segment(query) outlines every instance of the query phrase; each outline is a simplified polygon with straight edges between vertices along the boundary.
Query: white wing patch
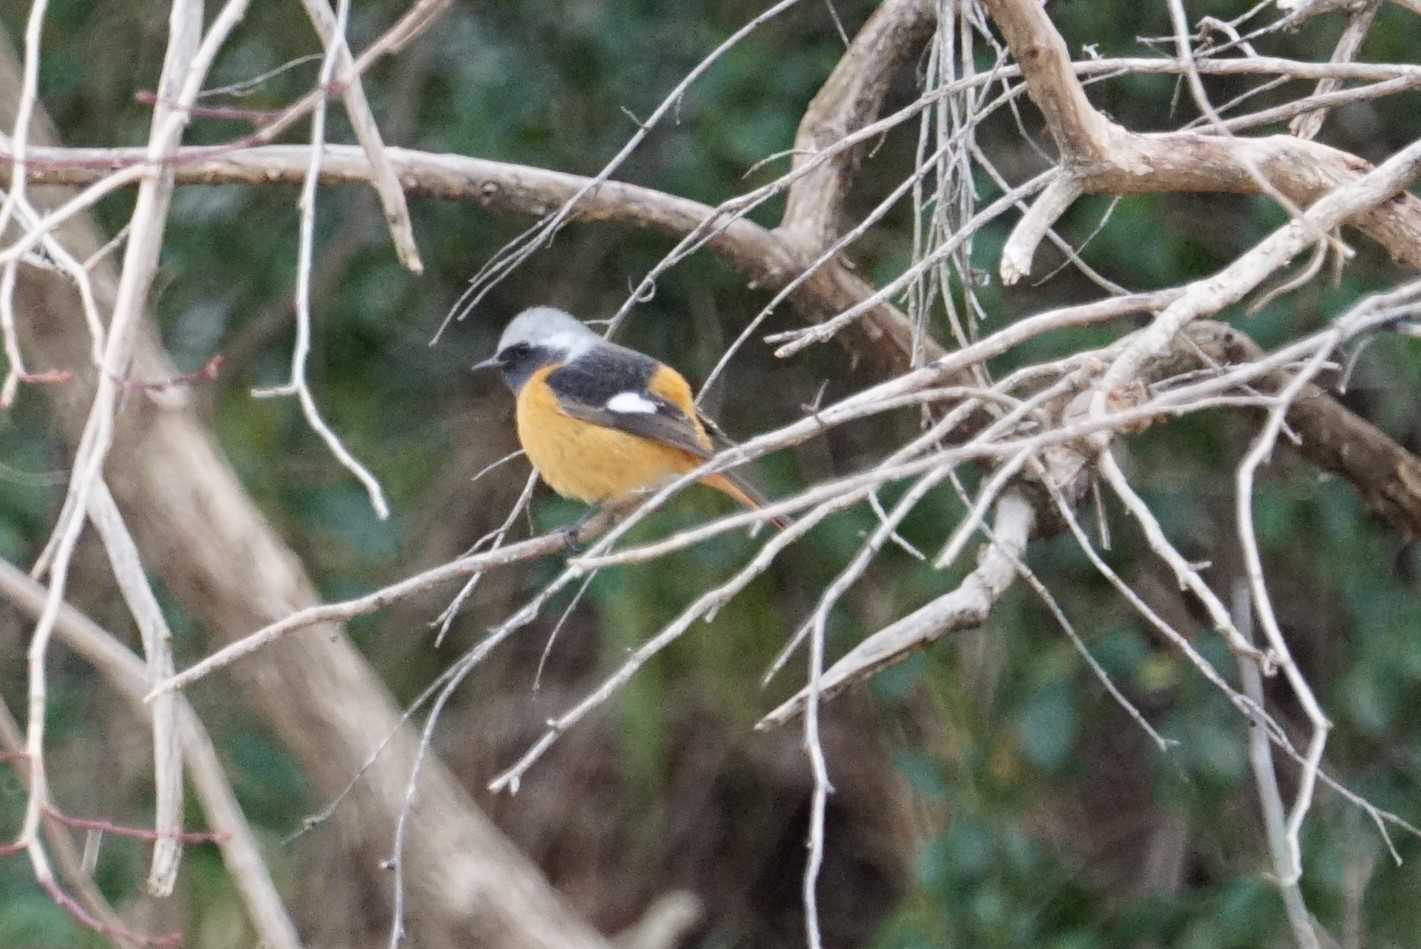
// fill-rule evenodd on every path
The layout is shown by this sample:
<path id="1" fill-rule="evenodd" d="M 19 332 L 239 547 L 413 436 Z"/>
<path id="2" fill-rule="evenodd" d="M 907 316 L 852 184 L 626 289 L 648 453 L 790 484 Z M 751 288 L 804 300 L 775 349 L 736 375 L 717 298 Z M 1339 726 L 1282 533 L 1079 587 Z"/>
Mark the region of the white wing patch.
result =
<path id="1" fill-rule="evenodd" d="M 636 391 L 625 391 L 612 396 L 605 404 L 605 408 L 611 412 L 623 414 L 655 414 L 658 410 L 657 404 Z"/>

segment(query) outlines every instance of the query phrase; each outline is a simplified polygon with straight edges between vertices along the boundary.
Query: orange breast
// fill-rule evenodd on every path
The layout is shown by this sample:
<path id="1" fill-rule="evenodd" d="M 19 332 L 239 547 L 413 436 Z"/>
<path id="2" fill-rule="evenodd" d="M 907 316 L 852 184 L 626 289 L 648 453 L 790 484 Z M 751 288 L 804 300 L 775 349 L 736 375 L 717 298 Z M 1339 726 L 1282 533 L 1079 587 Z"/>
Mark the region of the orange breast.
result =
<path id="1" fill-rule="evenodd" d="M 581 421 L 563 414 L 545 380 L 554 366 L 537 371 L 518 393 L 516 415 L 519 440 L 539 474 L 558 494 L 590 504 L 617 503 L 642 490 L 656 486 L 696 467 L 700 461 L 683 450 L 631 434 Z"/>

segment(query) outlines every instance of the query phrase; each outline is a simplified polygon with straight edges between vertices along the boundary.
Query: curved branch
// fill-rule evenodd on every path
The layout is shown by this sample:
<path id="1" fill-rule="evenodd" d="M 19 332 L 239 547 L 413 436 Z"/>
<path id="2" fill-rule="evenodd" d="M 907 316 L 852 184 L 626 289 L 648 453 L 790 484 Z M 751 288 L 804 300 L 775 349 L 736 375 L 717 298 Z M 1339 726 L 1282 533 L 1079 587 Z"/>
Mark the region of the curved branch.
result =
<path id="1" fill-rule="evenodd" d="M 1054 179 L 1043 191 L 1014 228 L 1001 253 L 1000 273 L 1004 285 L 1011 286 L 1028 274 L 1037 247 L 1054 224 L 1083 192 L 1074 176 L 1067 175 Z"/>
<path id="2" fill-rule="evenodd" d="M 578 190 L 585 178 L 525 166 L 389 148 L 390 156 L 410 193 L 474 202 L 492 212 L 541 214 Z M 1308 443 L 1320 447 L 1312 460 L 1353 480 L 1370 505 L 1407 536 L 1421 536 L 1421 470 L 1413 456 L 1354 415 L 1344 422 L 1329 411 L 1321 413 L 1320 433 Z M 1192 134 L 1204 150 L 1255 148 L 1265 157 L 1258 164 L 1287 190 L 1289 181 L 1320 191 L 1336 179 L 1353 180 L 1370 167 L 1366 162 L 1325 146 L 1281 136 L 1227 141 Z M 704 204 L 634 185 L 610 181 L 583 201 L 581 219 L 650 229 L 677 236 L 691 231 L 712 211 Z M 175 170 L 180 184 L 298 183 L 304 167 L 305 146 L 266 146 L 188 162 L 180 157 Z M 773 232 L 741 218 L 711 240 L 711 248 L 751 281 L 772 289 L 793 279 L 797 264 L 793 251 Z M 109 169 L 136 159 L 134 149 L 52 149 L 37 148 L 28 174 L 35 183 L 88 184 Z M 1421 201 L 1404 192 L 1354 219 L 1357 226 L 1388 248 L 1421 267 Z M 796 301 L 810 312 L 838 309 L 872 294 L 866 283 L 840 268 L 819 273 L 797 292 Z M 894 318 L 895 309 L 886 306 L 866 330 L 877 342 L 872 350 L 888 368 L 911 351 L 911 328 Z M 330 145 L 322 173 L 327 184 L 365 184 L 369 169 L 357 147 Z M 1206 185 L 1185 153 L 1169 162 L 1184 176 L 1167 179 L 1196 190 Z M 1236 179 L 1213 178 L 1212 189 L 1251 190 L 1252 181 L 1240 166 Z M 1288 419 L 1293 425 L 1321 403 L 1305 396 Z M 1343 454 L 1345 445 L 1372 446 L 1356 454 Z M 1372 467 L 1358 463 L 1364 456 L 1386 462 Z"/>
<path id="3" fill-rule="evenodd" d="M 407 194 L 473 202 L 492 212 L 542 217 L 578 193 L 590 179 L 528 166 L 390 147 L 385 150 Z M 635 185 L 609 180 L 580 200 L 576 219 L 644 228 L 679 237 L 689 234 L 716 213 L 709 205 Z M 213 156 L 210 149 L 183 149 L 173 158 L 172 169 L 179 184 L 300 185 L 309 156 L 307 146 L 262 146 Z M 708 247 L 756 287 L 778 290 L 805 271 L 815 257 L 776 232 L 739 217 L 710 239 Z M 93 182 L 144 158 L 138 149 L 32 148 L 27 170 L 30 183 L 73 185 Z M 897 308 L 885 303 L 875 306 L 856 329 L 855 348 L 881 371 L 901 370 L 912 363 L 913 325 Z M 873 287 L 838 263 L 821 268 L 797 288 L 791 298 L 805 319 L 817 322 L 872 296 Z M 326 145 L 321 171 L 322 184 L 368 185 L 371 168 L 359 147 Z M 8 180 L 9 167 L 0 163 L 0 180 Z M 927 358 L 939 357 L 943 351 L 931 346 Z"/>
<path id="4" fill-rule="evenodd" d="M 1065 163 L 1107 161 L 1111 158 L 1111 137 L 1118 127 L 1090 104 L 1080 81 L 1077 77 L 1065 41 L 1054 27 L 1038 0 L 984 0 L 984 5 L 1004 36 L 1023 73 L 1030 97 L 1042 112 Z"/>
<path id="5" fill-rule="evenodd" d="M 810 104 L 800 122 L 794 144 L 794 168 L 800 167 L 817 153 L 877 117 L 894 76 L 928 38 L 936 22 L 936 4 L 930 0 L 887 0 L 868 20 Z M 840 212 L 865 149 L 861 146 L 838 155 L 796 181 L 787 194 L 786 208 L 779 228 L 807 246 L 822 249 L 838 238 Z"/>
<path id="6" fill-rule="evenodd" d="M 1374 166 L 1355 155 L 1324 145 L 1283 135 L 1254 138 L 1223 137 L 1197 132 L 1136 134 L 1109 120 L 1091 105 L 1059 33 L 1036 0 L 983 0 L 993 19 L 1002 30 L 1027 82 L 1028 90 L 1062 151 L 1062 165 L 1083 193 L 1120 195 L 1184 191 L 1254 193 L 1259 190 L 1258 172 L 1275 189 L 1299 207 L 1306 207 L 1329 192 L 1370 172 Z M 1382 205 L 1362 211 L 1348 222 L 1382 245 L 1396 261 L 1421 269 L 1421 199 L 1403 192 Z"/>

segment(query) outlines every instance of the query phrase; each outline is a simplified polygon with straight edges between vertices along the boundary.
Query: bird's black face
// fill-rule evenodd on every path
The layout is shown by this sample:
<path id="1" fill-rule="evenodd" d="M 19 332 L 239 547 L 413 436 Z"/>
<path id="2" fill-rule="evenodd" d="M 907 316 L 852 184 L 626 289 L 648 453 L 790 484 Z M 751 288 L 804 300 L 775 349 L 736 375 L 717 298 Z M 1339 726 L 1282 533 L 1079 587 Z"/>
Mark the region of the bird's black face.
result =
<path id="1" fill-rule="evenodd" d="M 544 366 L 557 361 L 557 354 L 545 347 L 539 347 L 525 341 L 519 341 L 506 346 L 490 359 L 478 364 L 474 368 L 497 368 L 504 382 L 516 394 L 533 374 Z"/>

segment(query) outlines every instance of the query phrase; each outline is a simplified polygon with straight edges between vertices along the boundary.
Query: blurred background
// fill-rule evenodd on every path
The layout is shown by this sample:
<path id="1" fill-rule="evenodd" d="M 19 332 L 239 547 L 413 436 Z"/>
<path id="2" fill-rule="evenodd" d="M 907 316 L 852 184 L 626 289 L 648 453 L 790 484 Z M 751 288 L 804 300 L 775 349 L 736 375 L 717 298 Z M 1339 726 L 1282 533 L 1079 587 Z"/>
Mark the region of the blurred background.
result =
<path id="1" fill-rule="evenodd" d="M 1247 724 L 1107 587 L 1067 536 L 1035 543 L 1029 560 L 1117 684 L 1178 747 L 1162 755 L 1107 695 L 1029 588 L 1012 589 L 983 629 L 958 635 L 826 706 L 823 726 L 833 786 L 819 905 L 829 946 L 1248 947 L 1287 944 L 1246 758 Z M 193 391 L 244 485 L 332 600 L 354 595 L 455 557 L 502 520 L 527 476 L 523 460 L 471 477 L 515 448 L 510 397 L 495 380 L 468 372 L 519 308 L 549 302 L 588 318 L 608 317 L 672 242 L 633 230 L 575 223 L 431 347 L 428 343 L 473 271 L 530 223 L 431 198 L 410 203 L 427 273 L 417 279 L 396 265 L 374 196 L 363 187 L 324 190 L 319 207 L 311 383 L 328 421 L 383 482 L 395 514 L 382 523 L 288 400 L 251 400 L 249 388 L 283 382 L 289 373 L 296 238 L 295 189 L 185 186 L 177 192 L 152 310 L 182 371 L 224 356 L 221 379 Z M 603 571 L 568 616 L 535 692 L 532 679 L 565 597 L 471 677 L 444 713 L 434 747 L 479 801 L 579 911 L 606 933 L 630 925 L 663 893 L 689 889 L 706 907 L 689 947 L 802 946 L 801 881 L 811 779 L 796 729 L 759 735 L 750 726 L 803 682 L 802 660 L 761 689 L 764 669 L 875 521 L 858 508 L 828 520 L 727 607 L 641 671 L 605 709 L 564 737 L 510 798 L 483 789 L 538 733 L 699 593 L 740 565 L 756 542 L 735 534 L 650 565 Z M 665 93 L 761 4 L 613 0 L 559 4 L 462 4 L 365 82 L 388 143 L 591 175 L 603 166 Z M 1336 726 L 1326 755 L 1330 772 L 1377 804 L 1416 820 L 1421 763 L 1421 603 L 1415 546 L 1369 516 L 1352 489 L 1281 449 L 1258 487 L 1259 538 L 1286 634 Z M 828 4 L 806 2 L 766 25 L 712 69 L 616 177 L 712 204 L 778 175 L 802 112 L 844 50 Z M 327 829 L 281 843 L 326 801 L 240 695 L 209 682 L 193 693 L 292 910 L 315 945 L 381 943 L 384 842 L 372 842 L 369 866 L 329 867 Z M 46 26 L 41 99 L 69 145 L 142 144 L 151 114 L 134 93 L 155 87 L 165 40 L 165 6 L 52 0 Z M 1253 417 L 1209 413 L 1157 426 L 1127 442 L 1122 457 L 1167 531 L 1225 593 L 1238 570 L 1230 473 L 1257 426 Z M 1365 814 L 1323 790 L 1304 836 L 1307 902 L 1344 945 L 1415 946 L 1421 922 L 1417 841 L 1398 839 L 1406 864 L 1395 866 Z M 1167 287 L 1217 270 L 1285 219 L 1266 199 L 1231 194 L 1127 197 L 1082 256 L 1129 289 Z M 152 819 L 148 746 L 131 717 L 83 662 L 59 650 L 52 665 L 51 781 L 67 811 L 139 824 Z M 403 602 L 349 626 L 366 658 L 404 702 L 556 572 L 552 560 L 491 573 L 438 649 L 429 626 L 454 590 Z M 671 271 L 629 321 L 621 340 L 674 363 L 697 385 L 767 296 L 704 254 Z M 734 437 L 767 430 L 877 380 L 837 343 L 780 363 L 757 341 L 740 355 L 706 405 Z M 41 399 L 28 393 L 0 421 L 0 557 L 27 567 L 42 547 L 62 500 L 69 456 Z M 1363 353 L 1345 403 L 1415 451 L 1421 438 L 1421 348 L 1385 335 Z M 833 655 L 957 582 L 890 546 L 831 618 Z M 1362 294 L 1391 285 L 1400 273 L 1362 237 L 1338 286 L 1319 280 L 1237 324 L 1266 347 L 1316 328 Z M 759 475 L 772 497 L 859 466 L 917 428 L 909 412 L 856 425 L 765 460 Z M 178 922 L 194 946 L 248 945 L 242 911 L 212 848 L 186 852 Z M 1169 33 L 1163 3 L 1073 2 L 1049 7 L 1074 53 L 1089 43 L 1103 56 L 1146 55 L 1139 38 Z M 24 858 L 0 859 L 0 945 L 97 945 L 37 888 Z M 213 82 L 238 82 L 318 49 L 295 4 L 263 5 L 233 37 Z M 1233 660 L 1117 511 L 1111 563 L 1222 669 Z M 1376 162 L 1421 135 L 1415 94 L 1333 112 L 1319 139 Z M 1173 78 L 1132 76 L 1091 86 L 1091 100 L 1133 130 L 1173 129 L 1195 114 Z M 1041 286 L 979 288 L 993 327 L 1051 305 L 1099 295 L 1069 270 Z M 911 170 L 917 127 L 890 134 L 865 160 L 852 201 L 865 212 Z M 881 283 L 911 257 L 911 210 L 902 207 L 851 250 L 861 274 Z M 98 547 L 82 546 L 71 599 L 113 630 L 133 632 Z M 116 905 L 139 899 L 147 848 L 110 839 L 101 849 L 96 878 Z M 22 719 L 27 619 L 0 603 L 0 697 Z M 1421 46 L 1421 18 L 1385 5 L 1360 59 L 1406 63 Z M 1005 110 L 981 131 L 982 146 L 1016 182 L 1044 167 Z M 1326 61 L 1344 20 L 1326 16 L 1259 43 L 1267 55 Z M 962 508 L 948 489 L 923 502 L 904 535 L 932 551 Z M 691 491 L 638 532 L 653 537 L 728 510 L 719 496 Z M 315 60 L 261 84 L 241 105 L 275 110 L 310 88 L 320 64 Z M 402 0 L 365 0 L 352 11 L 350 43 L 358 51 L 408 7 Z M 1113 326 L 1022 346 L 1001 370 L 1114 337 Z M 211 651 L 203 627 L 167 598 L 181 668 Z M 521 535 L 571 521 L 582 512 L 541 487 Z M 0 764 L 0 835 L 18 826 L 24 785 Z M 1108 199 L 1080 200 L 1061 225 L 1077 244 L 1097 227 Z M 1010 219 L 976 241 L 975 262 L 993 275 Z M 238 123 L 195 122 L 189 142 L 222 142 L 248 131 Z M 134 196 L 120 193 L 98 208 L 109 234 L 125 222 Z M 833 9 L 851 35 L 876 4 L 834 0 Z M 18 38 L 27 4 L 2 4 L 0 26 Z M 1276 683 L 1268 696 L 1285 722 L 1302 717 Z M 1235 17 L 1252 4 L 1220 1 L 1190 13 Z M 1253 100 L 1258 109 L 1301 94 L 1295 82 Z M 1216 102 L 1252 83 L 1210 80 Z M 917 96 L 906 69 L 889 107 Z M 774 201 L 753 217 L 773 226 L 783 207 Z M 1035 110 L 1023 106 L 1025 128 L 1044 140 Z M 331 140 L 352 141 L 336 107 Z M 1061 262 L 1048 246 L 1033 276 Z M 783 307 L 765 331 L 795 325 Z"/>

